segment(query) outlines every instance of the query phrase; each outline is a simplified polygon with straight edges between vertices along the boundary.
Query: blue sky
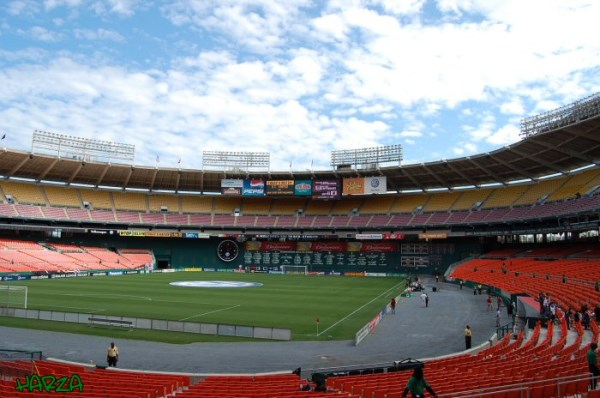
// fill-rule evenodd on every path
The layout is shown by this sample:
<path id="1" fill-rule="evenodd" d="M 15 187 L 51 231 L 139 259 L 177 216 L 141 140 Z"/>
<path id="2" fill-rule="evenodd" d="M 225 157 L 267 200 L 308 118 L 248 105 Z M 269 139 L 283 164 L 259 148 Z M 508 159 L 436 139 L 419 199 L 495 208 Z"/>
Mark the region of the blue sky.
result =
<path id="1" fill-rule="evenodd" d="M 136 145 L 136 164 L 154 166 L 158 155 L 161 167 L 202 168 L 201 153 L 205 150 L 270 152 L 272 170 L 328 169 L 331 151 L 402 144 L 405 164 L 456 158 L 491 151 L 519 140 L 519 122 L 525 117 L 551 110 L 600 91 L 600 24 L 600 2 L 593 0 L 344 0 L 317 1 L 301 0 L 205 0 L 144 1 L 140 0 L 7 0 L 0 2 L 0 132 L 7 134 L 3 147 L 30 151 L 33 130 L 38 130 Z"/>

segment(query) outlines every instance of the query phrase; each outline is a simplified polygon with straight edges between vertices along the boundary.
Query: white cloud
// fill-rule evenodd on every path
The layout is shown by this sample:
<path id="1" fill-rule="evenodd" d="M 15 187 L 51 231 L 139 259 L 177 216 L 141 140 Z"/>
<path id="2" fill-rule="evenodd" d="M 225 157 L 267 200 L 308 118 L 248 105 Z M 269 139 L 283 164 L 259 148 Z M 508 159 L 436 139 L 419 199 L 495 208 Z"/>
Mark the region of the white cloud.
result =
<path id="1" fill-rule="evenodd" d="M 134 17 L 138 9 L 152 11 L 146 2 L 119 0 L 47 0 L 43 6 L 54 13 L 66 11 L 57 8 L 76 8 L 68 15 L 43 24 L 40 2 L 10 2 L 7 12 L 22 19 L 13 28 L 26 39 L 35 37 L 37 46 L 12 51 L 0 46 L 0 115 L 15 125 L 135 141 L 140 157 L 152 165 L 156 150 L 168 151 L 170 145 L 183 155 L 186 167 L 197 161 L 193 154 L 205 149 L 271 150 L 274 164 L 299 166 L 311 157 L 327 166 L 330 150 L 374 146 L 401 142 L 411 146 L 411 158 L 424 160 L 487 149 L 490 145 L 503 145 L 517 139 L 518 117 L 554 109 L 600 88 L 594 77 L 600 64 L 600 43 L 594 34 L 600 2 L 576 0 L 569 2 L 535 0 L 526 4 L 512 0 L 436 0 L 442 15 L 424 17 L 425 0 L 331 0 L 324 5 L 306 0 L 275 2 L 268 0 L 182 0 L 161 3 L 161 12 L 172 24 L 161 28 L 161 38 L 149 28 L 146 37 L 161 43 L 169 54 L 156 57 L 150 44 L 137 42 L 130 29 L 138 22 Z M 98 14 L 91 16 L 103 21 L 115 13 L 122 25 L 90 23 L 80 15 L 91 9 Z M 104 40 L 101 47 L 71 39 Z M 3 40 L 11 33 L 3 27 Z"/>
<path id="2" fill-rule="evenodd" d="M 515 125 L 505 125 L 490 134 L 487 138 L 487 142 L 494 145 L 501 146 L 508 145 L 520 141 L 520 129 Z"/>
<path id="3" fill-rule="evenodd" d="M 39 12 L 39 3 L 34 0 L 13 0 L 8 3 L 6 7 L 9 14 L 14 16 L 21 15 L 30 15 Z"/>
<path id="4" fill-rule="evenodd" d="M 39 40 L 45 42 L 56 42 L 62 40 L 62 34 L 48 30 L 40 26 L 36 26 L 31 28 L 29 32 L 22 32 L 27 35 L 28 35 L 34 39 Z"/>
<path id="5" fill-rule="evenodd" d="M 524 114 L 524 106 L 520 98 L 516 97 L 511 100 L 500 105 L 500 110 L 503 114 L 522 115 Z"/>
<path id="6" fill-rule="evenodd" d="M 117 32 L 100 28 L 96 30 L 84 29 L 76 29 L 74 32 L 76 38 L 80 39 L 84 39 L 93 41 L 100 40 L 108 40 L 116 42 L 124 42 L 125 38 Z"/>
<path id="7" fill-rule="evenodd" d="M 404 131 L 397 134 L 401 137 L 422 137 L 423 135 L 421 132 L 417 131 Z"/>
<path id="8" fill-rule="evenodd" d="M 190 24 L 229 36 L 234 40 L 237 46 L 247 47 L 258 53 L 267 54 L 279 48 L 287 42 L 287 32 L 297 30 L 304 31 L 304 27 L 297 18 L 300 8 L 311 4 L 308 0 L 291 0 L 281 3 L 268 0 L 248 0 L 243 2 L 232 0 L 211 0 L 200 2 L 189 0 L 180 0 L 177 2 L 164 6 L 163 11 L 172 23 L 179 25 Z"/>
<path id="9" fill-rule="evenodd" d="M 46 10 L 51 10 L 58 7 L 76 7 L 80 6 L 83 2 L 82 0 L 44 0 L 44 6 Z"/>
<path id="10" fill-rule="evenodd" d="M 134 10 L 137 4 L 140 3 L 140 0 L 108 0 L 108 4 L 111 12 L 119 14 L 126 16 L 132 16 L 135 12 Z"/>
<path id="11" fill-rule="evenodd" d="M 373 3 L 381 5 L 385 10 L 397 15 L 411 14 L 415 14 L 422 10 L 426 0 L 405 0 L 401 1 L 395 0 L 373 0 Z"/>
<path id="12" fill-rule="evenodd" d="M 465 156 L 470 154 L 474 154 L 478 152 L 478 148 L 476 144 L 471 142 L 463 142 L 461 143 L 460 143 L 456 146 L 452 148 L 452 153 L 457 156 Z"/>
<path id="13" fill-rule="evenodd" d="M 359 111 L 363 114 L 381 114 L 393 110 L 392 106 L 388 104 L 387 105 L 381 104 L 375 104 L 373 105 L 360 107 Z"/>

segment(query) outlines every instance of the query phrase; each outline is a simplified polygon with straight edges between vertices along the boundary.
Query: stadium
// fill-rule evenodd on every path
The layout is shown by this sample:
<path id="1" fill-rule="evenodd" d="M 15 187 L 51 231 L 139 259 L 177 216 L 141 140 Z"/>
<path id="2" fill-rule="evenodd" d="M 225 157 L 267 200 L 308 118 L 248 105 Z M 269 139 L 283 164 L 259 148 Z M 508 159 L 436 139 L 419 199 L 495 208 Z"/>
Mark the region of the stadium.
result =
<path id="1" fill-rule="evenodd" d="M 383 165 L 400 157 L 397 146 L 332 153 L 332 169 L 299 172 L 252 170 L 264 166 L 264 153 L 205 153 L 206 170 L 127 165 L 127 149 L 96 141 L 36 131 L 31 153 L 4 148 L 0 153 L 0 226 L 1 326 L 12 346 L 3 346 L 0 385 L 3 396 L 53 396 L 60 391 L 87 397 L 292 397 L 317 396 L 399 398 L 413 368 L 422 366 L 439 397 L 543 397 L 600 396 L 590 389 L 586 353 L 600 332 L 592 311 L 600 302 L 598 241 L 600 200 L 600 96 L 596 94 L 555 110 L 523 119 L 521 142 L 475 156 L 411 165 Z M 146 341 L 183 344 L 178 372 L 156 370 L 155 364 L 108 370 L 93 348 L 74 359 L 67 352 L 81 344 L 105 344 L 108 337 L 142 356 Z M 432 336 L 428 335 L 415 352 L 409 350 L 421 337 L 407 333 L 413 325 L 452 334 L 442 325 L 457 322 L 461 339 L 465 319 L 490 335 L 479 334 L 471 350 L 459 344 L 432 351 L 441 355 L 421 356 Z M 229 344 L 228 351 L 218 351 L 199 373 L 184 358 L 187 344 Z M 319 368 L 300 359 L 313 345 L 355 353 Z M 412 282 L 420 282 L 445 314 L 408 318 L 422 306 Z M 377 344 L 383 353 L 390 342 L 378 335 L 405 335 L 393 344 L 405 344 L 404 351 L 372 356 L 360 350 Z M 490 315 L 480 311 L 487 296 L 497 298 L 503 321 L 490 324 Z M 556 308 L 551 317 L 538 310 L 540 291 L 549 295 Z M 245 372 L 218 364 L 223 355 L 241 363 L 246 355 L 251 356 Z M 413 324 L 398 324 L 389 305 L 391 296 L 398 300 L 398 312 Z M 55 375 L 52 383 L 43 386 L 31 375 Z M 60 346 L 52 356 L 36 347 Z M 456 320 L 455 307 L 470 314 Z M 270 351 L 284 359 L 270 362 Z"/>

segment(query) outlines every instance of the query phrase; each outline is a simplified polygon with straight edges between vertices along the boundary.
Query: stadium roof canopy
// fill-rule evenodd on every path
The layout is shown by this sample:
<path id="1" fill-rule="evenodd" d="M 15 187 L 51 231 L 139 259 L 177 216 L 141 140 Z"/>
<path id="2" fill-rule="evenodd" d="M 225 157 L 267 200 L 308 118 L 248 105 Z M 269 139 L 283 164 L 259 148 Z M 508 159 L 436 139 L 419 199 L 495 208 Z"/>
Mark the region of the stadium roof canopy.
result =
<path id="1" fill-rule="evenodd" d="M 94 187 L 110 187 L 156 191 L 220 193 L 222 179 L 264 178 L 273 179 L 323 179 L 376 176 L 387 176 L 388 190 L 395 192 L 418 190 L 452 189 L 458 187 L 478 187 L 524 180 L 536 180 L 551 175 L 568 174 L 577 169 L 592 165 L 600 165 L 600 114 L 595 116 L 533 134 L 512 145 L 491 152 L 460 158 L 424 163 L 380 168 L 301 171 L 272 171 L 268 172 L 222 171 L 165 168 L 98 162 L 91 162 L 5 149 L 0 150 L 0 175 L 8 179 L 13 178 L 86 185 Z"/>

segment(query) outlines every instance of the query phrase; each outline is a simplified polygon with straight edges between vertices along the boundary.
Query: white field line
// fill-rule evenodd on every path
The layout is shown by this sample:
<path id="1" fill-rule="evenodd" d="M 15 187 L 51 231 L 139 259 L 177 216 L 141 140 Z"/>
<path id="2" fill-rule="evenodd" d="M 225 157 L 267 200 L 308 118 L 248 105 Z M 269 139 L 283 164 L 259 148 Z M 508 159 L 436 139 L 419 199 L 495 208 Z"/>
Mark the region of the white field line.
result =
<path id="1" fill-rule="evenodd" d="M 53 305 L 48 307 L 49 308 L 61 308 L 74 309 L 87 311 L 99 312 L 103 312 L 107 311 L 105 309 L 85 308 L 81 307 L 65 306 L 59 306 Z M 42 311 L 46 311 L 48 310 L 44 310 Z"/>
<path id="2" fill-rule="evenodd" d="M 374 298 L 370 301 L 358 308 L 346 316 L 342 318 L 333 324 L 329 327 L 317 333 L 317 337 L 318 336 L 326 332 L 344 321 L 353 315 L 381 297 L 381 296 L 389 294 L 389 292 L 401 285 L 404 282 L 401 282 L 396 285 L 395 285 Z"/>
<path id="3" fill-rule="evenodd" d="M 130 295 L 114 294 L 63 294 L 58 293 L 53 295 L 71 296 L 80 297 L 123 297 L 142 300 L 147 301 L 153 301 L 153 299 L 149 297 L 141 296 Z"/>
<path id="4" fill-rule="evenodd" d="M 180 319 L 179 320 L 179 321 L 183 321 L 198 317 L 199 317 L 210 314 L 228 310 L 236 308 L 242 306 L 238 304 L 238 305 L 233 306 L 216 310 L 203 313 Z"/>

